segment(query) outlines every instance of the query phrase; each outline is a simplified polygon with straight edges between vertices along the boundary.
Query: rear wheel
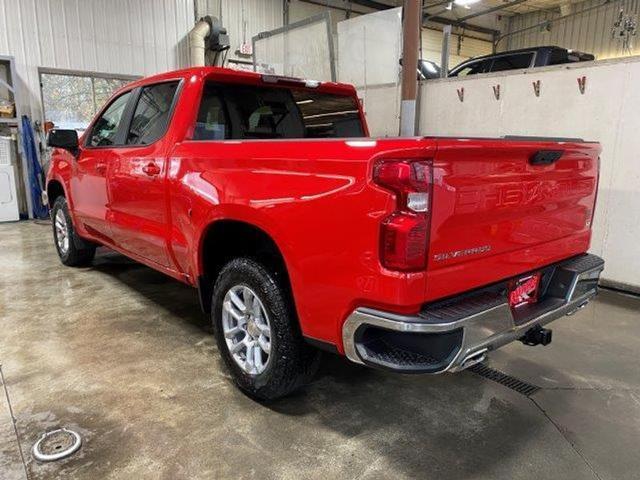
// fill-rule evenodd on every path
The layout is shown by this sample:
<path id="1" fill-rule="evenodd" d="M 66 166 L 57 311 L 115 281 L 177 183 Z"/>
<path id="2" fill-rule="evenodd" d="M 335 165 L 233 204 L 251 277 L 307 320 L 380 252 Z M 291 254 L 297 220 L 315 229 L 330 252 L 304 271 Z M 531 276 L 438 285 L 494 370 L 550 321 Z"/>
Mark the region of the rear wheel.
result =
<path id="1" fill-rule="evenodd" d="M 73 226 L 65 197 L 60 196 L 55 201 L 51 213 L 53 228 L 54 243 L 60 259 L 63 264 L 69 266 L 85 266 L 91 263 L 95 255 L 96 247 L 78 236 Z"/>
<path id="2" fill-rule="evenodd" d="M 249 258 L 239 258 L 231 261 L 223 268 L 214 286 L 212 298 L 212 320 L 219 350 L 237 385 L 250 396 L 262 400 L 268 400 L 285 396 L 303 385 L 310 380 L 317 369 L 320 353 L 305 342 L 299 329 L 294 309 L 287 292 L 272 273 L 259 263 Z"/>

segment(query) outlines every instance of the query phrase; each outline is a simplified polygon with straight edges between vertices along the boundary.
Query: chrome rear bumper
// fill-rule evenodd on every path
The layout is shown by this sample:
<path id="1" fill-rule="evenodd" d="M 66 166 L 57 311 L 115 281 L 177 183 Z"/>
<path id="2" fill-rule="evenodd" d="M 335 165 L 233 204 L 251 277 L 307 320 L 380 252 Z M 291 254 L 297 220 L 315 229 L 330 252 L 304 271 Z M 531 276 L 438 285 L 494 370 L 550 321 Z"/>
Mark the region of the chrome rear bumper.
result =
<path id="1" fill-rule="evenodd" d="M 509 306 L 507 295 L 507 281 L 425 306 L 420 313 L 414 316 L 407 316 L 366 308 L 357 308 L 345 321 L 342 332 L 345 351 L 348 358 L 355 362 L 406 373 L 430 373 L 455 372 L 469 367 L 484 360 L 487 353 L 523 336 L 531 328 L 544 325 L 563 316 L 573 314 L 597 294 L 599 276 L 604 267 L 604 261 L 595 255 L 585 254 L 543 269 L 539 302 L 514 309 Z"/>

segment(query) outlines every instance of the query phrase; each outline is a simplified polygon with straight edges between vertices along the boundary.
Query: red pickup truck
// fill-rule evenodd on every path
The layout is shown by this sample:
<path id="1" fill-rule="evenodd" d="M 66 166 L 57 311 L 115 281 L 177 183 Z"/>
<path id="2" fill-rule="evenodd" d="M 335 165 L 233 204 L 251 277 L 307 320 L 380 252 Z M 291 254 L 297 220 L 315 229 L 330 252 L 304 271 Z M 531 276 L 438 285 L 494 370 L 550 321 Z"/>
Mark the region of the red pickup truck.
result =
<path id="1" fill-rule="evenodd" d="M 544 324 L 580 309 L 595 295 L 603 261 L 588 251 L 598 180 L 600 145 L 572 139 L 370 138 L 356 92 L 351 86 L 205 67 L 172 72 L 133 82 L 114 95 L 79 140 L 75 131 L 53 130 L 47 141 L 53 149 L 46 191 L 52 215 L 55 246 L 64 265 L 85 266 L 91 262 L 97 245 L 104 245 L 198 289 L 203 310 L 210 313 L 220 352 L 239 387 L 257 399 L 270 399 L 285 395 L 309 379 L 318 363 L 319 348 L 343 354 L 354 362 L 404 373 L 457 372 L 483 360 L 488 352 L 516 339 L 535 346 L 552 340 Z"/>

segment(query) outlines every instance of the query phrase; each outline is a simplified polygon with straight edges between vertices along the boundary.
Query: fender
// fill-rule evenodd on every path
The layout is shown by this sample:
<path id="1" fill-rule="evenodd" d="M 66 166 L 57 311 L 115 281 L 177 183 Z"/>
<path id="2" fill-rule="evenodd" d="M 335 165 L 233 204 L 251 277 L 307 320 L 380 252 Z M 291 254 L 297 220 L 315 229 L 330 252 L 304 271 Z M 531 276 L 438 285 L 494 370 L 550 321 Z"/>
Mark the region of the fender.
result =
<path id="1" fill-rule="evenodd" d="M 283 237 L 279 235 L 280 230 L 276 223 L 268 216 L 251 207 L 244 205 L 232 205 L 228 204 L 214 207 L 209 213 L 198 232 L 197 248 L 194 249 L 192 263 L 195 267 L 196 277 L 196 285 L 201 308 L 203 312 L 210 313 L 209 300 L 211 292 L 212 279 L 206 275 L 204 261 L 204 241 L 209 229 L 219 222 L 230 221 L 241 223 L 255 228 L 271 239 L 283 260 L 290 286 L 294 295 L 290 277 L 292 268 L 291 257 L 288 252 L 291 246 L 282 241 Z"/>
<path id="2" fill-rule="evenodd" d="M 244 205 L 225 204 L 213 207 L 198 230 L 198 238 L 197 247 L 193 253 L 193 260 L 194 270 L 199 278 L 203 273 L 203 265 L 202 260 L 203 242 L 207 232 L 216 222 L 225 221 L 234 221 L 244 223 L 259 229 L 272 239 L 280 251 L 284 259 L 288 271 L 295 267 L 291 261 L 290 249 L 293 248 L 285 240 L 286 236 L 282 231 L 282 229 L 274 219 L 254 208 Z"/>
<path id="3" fill-rule="evenodd" d="M 70 193 L 69 183 L 73 167 L 70 160 L 65 157 L 72 155 L 65 152 L 60 153 L 59 149 L 54 151 L 51 158 L 47 175 L 45 190 L 48 194 L 50 182 L 57 181 L 61 186 L 66 200 L 72 221 L 77 231 L 84 237 L 90 237 L 78 220 L 75 213 L 74 200 Z M 48 202 L 52 207 L 52 199 L 48 198 Z"/>

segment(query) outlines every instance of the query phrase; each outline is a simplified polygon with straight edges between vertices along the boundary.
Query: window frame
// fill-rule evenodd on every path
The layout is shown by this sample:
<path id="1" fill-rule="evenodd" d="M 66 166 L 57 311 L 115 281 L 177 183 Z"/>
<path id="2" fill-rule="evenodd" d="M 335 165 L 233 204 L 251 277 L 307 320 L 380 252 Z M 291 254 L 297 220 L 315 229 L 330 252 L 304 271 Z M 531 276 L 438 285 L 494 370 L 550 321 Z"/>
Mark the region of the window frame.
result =
<path id="1" fill-rule="evenodd" d="M 166 135 L 173 118 L 178 100 L 180 96 L 184 82 L 184 78 L 178 77 L 179 78 L 170 79 L 138 85 L 124 91 L 120 92 L 109 101 L 105 105 L 94 118 L 86 130 L 83 142 L 83 147 L 89 150 L 110 148 L 110 149 L 133 148 L 148 147 L 153 145 L 164 139 Z M 178 83 L 170 109 L 168 121 L 164 131 L 160 137 L 152 143 L 146 144 L 127 144 L 126 141 L 131 125 L 134 113 L 143 88 L 166 83 L 177 83 Z M 130 97 L 123 113 L 122 121 L 118 128 L 118 132 L 116 136 L 119 142 L 112 145 L 102 146 L 91 146 L 89 143 L 93 129 L 97 121 L 115 100 L 127 93 L 132 93 Z"/>
<path id="2" fill-rule="evenodd" d="M 119 144 L 122 140 L 124 123 L 128 123 L 127 118 L 130 114 L 131 105 L 132 99 L 135 97 L 134 88 L 119 92 L 111 99 L 104 106 L 95 116 L 85 131 L 83 141 L 83 146 L 85 149 L 94 150 L 118 148 L 124 145 Z M 126 94 L 131 94 L 126 104 L 119 124 L 116 132 L 114 144 L 110 145 L 100 145 L 94 146 L 90 144 L 91 137 L 98 121 L 110 107 L 113 103 Z"/>
<path id="3" fill-rule="evenodd" d="M 177 78 L 173 79 L 165 80 L 140 85 L 134 89 L 134 94 L 132 99 L 132 103 L 126 122 L 127 125 L 123 140 L 125 143 L 121 146 L 130 148 L 143 147 L 147 147 L 155 144 L 164 139 L 172 122 L 176 107 L 181 94 L 184 82 L 184 78 Z M 169 110 L 169 114 L 167 119 L 167 123 L 162 133 L 154 142 L 143 144 L 138 143 L 130 144 L 126 143 L 127 141 L 134 115 L 140 99 L 143 89 L 169 83 L 177 83 L 173 98 Z"/>
<path id="4" fill-rule="evenodd" d="M 474 59 L 470 59 L 462 63 L 455 67 L 455 71 L 453 75 L 448 75 L 451 77 L 457 77 L 464 78 L 470 75 L 478 75 L 486 73 L 490 73 L 489 69 L 493 63 L 493 59 L 481 58 Z M 470 74 L 464 75 L 459 75 L 462 71 L 468 68 L 473 68 L 477 65 L 482 66 L 481 71 L 477 73 Z"/>
<path id="5" fill-rule="evenodd" d="M 204 80 L 198 101 L 198 106 L 192 128 L 191 127 L 192 132 L 189 137 L 184 139 L 188 141 L 199 142 L 217 142 L 233 140 L 233 123 L 228 108 L 227 102 L 224 95 L 223 95 L 220 87 L 222 84 L 217 82 Z M 205 96 L 206 90 L 209 85 L 216 90 L 216 95 L 220 101 L 226 125 L 225 134 L 225 139 L 194 139 L 201 107 Z"/>
<path id="6" fill-rule="evenodd" d="M 199 113 L 199 109 L 203 100 L 207 83 L 222 90 L 226 87 L 242 86 L 264 88 L 281 88 L 285 90 L 293 90 L 294 88 L 274 86 L 268 86 L 256 85 L 248 83 L 239 83 L 225 82 L 212 79 L 203 79 L 203 86 L 200 90 L 198 101 L 198 107 L 190 125 L 190 133 L 185 137 L 184 141 L 197 143 L 206 142 L 265 142 L 300 141 L 320 141 L 347 140 L 351 139 L 360 140 L 370 138 L 367 126 L 360 102 L 356 97 L 354 103 L 358 113 L 358 119 L 360 123 L 363 135 L 360 137 L 334 137 L 312 138 L 308 137 L 292 138 L 235 138 L 234 135 L 241 129 L 240 125 L 242 122 L 240 118 L 236 118 L 237 111 L 228 108 L 226 96 L 220 94 L 225 114 L 225 118 L 229 125 L 230 138 L 220 139 L 195 139 L 194 137 Z M 333 95 L 344 96 L 353 99 L 352 95 L 346 95 L 327 93 L 329 95 Z M 302 116 L 301 110 L 298 104 L 294 102 L 297 111 Z"/>
<path id="7" fill-rule="evenodd" d="M 535 64 L 536 58 L 536 52 L 532 51 L 524 51 L 526 52 L 509 53 L 502 55 L 497 56 L 492 59 L 489 69 L 486 73 L 501 72 L 507 71 L 520 70 L 532 68 Z M 496 62 L 502 59 L 511 57 L 512 58 L 521 56 L 531 56 L 528 67 L 512 68 L 500 70 L 494 70 L 494 66 Z"/>
<path id="8" fill-rule="evenodd" d="M 456 77 L 460 76 L 462 78 L 459 74 L 463 69 L 476 64 L 476 63 L 487 62 L 482 72 L 474 74 L 472 75 L 477 75 L 490 73 L 494 73 L 493 69 L 493 65 L 496 60 L 504 57 L 517 55 L 532 54 L 532 58 L 529 66 L 523 69 L 527 69 L 535 67 L 539 51 L 534 49 L 515 52 L 507 52 L 500 54 L 484 56 L 482 57 L 472 58 L 456 66 L 452 71 L 454 74 L 448 77 Z M 502 70 L 499 72 L 509 71 L 511 70 Z M 515 70 L 524 70 L 522 69 L 512 69 Z"/>
<path id="9" fill-rule="evenodd" d="M 96 79 L 113 80 L 119 80 L 131 83 L 141 79 L 141 76 L 121 74 L 114 74 L 101 72 L 63 69 L 44 67 L 38 67 L 38 81 L 40 88 L 40 101 L 42 108 L 41 114 L 43 123 L 46 119 L 43 84 L 42 75 L 53 75 L 90 78 L 93 86 Z M 91 127 L 95 120 L 103 111 L 103 109 L 97 109 L 98 105 L 95 105 L 95 96 L 93 99 L 96 110 L 94 115 L 84 131 L 87 132 Z M 95 95 L 95 91 L 92 87 L 92 94 Z"/>

